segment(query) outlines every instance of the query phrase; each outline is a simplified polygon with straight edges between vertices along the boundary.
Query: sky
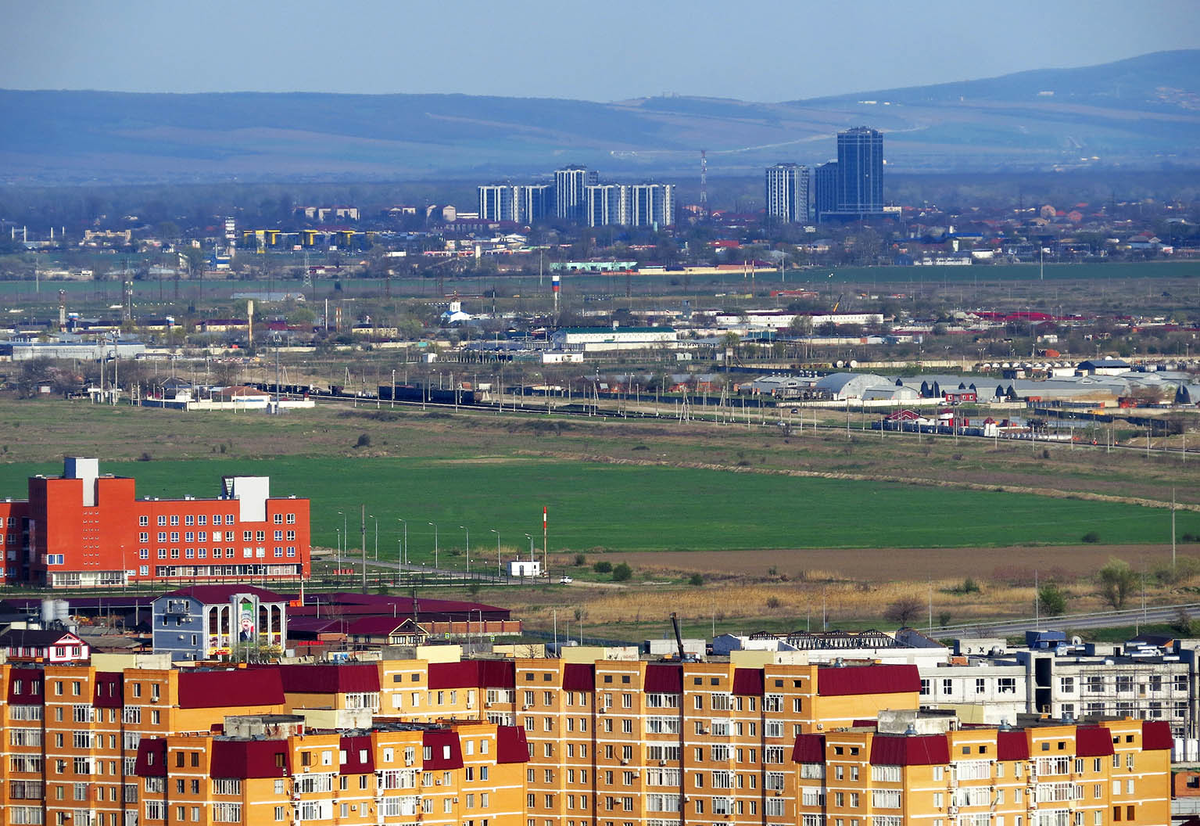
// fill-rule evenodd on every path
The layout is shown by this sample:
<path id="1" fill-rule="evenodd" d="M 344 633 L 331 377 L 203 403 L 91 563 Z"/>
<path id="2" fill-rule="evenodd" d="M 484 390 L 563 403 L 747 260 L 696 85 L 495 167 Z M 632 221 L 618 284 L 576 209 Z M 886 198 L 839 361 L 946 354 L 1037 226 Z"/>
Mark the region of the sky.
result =
<path id="1" fill-rule="evenodd" d="M 752 0 L 604 0 L 600 2 L 517 0 L 510 2 L 376 0 L 270 3 L 247 0 L 120 0 L 108 4 L 84 0 L 0 0 L 0 87 L 14 89 L 90 89 L 142 92 L 298 91 L 358 93 L 454 93 L 612 101 L 667 93 L 775 101 L 986 77 L 1030 69 L 1092 65 L 1162 50 L 1200 48 L 1200 3 L 1195 0 L 1086 0 L 1082 3 L 1018 0 L 1000 3 L 977 0 L 869 0 L 756 2 Z"/>

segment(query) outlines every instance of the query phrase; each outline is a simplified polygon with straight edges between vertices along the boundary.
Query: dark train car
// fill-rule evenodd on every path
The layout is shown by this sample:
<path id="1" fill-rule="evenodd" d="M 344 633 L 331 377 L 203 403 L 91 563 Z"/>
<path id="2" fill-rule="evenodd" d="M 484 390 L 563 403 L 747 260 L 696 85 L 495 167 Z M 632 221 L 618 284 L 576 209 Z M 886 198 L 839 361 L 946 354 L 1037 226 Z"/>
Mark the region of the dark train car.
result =
<path id="1" fill-rule="evenodd" d="M 452 389 L 434 388 L 424 389 L 421 385 L 413 384 L 395 385 L 393 397 L 393 385 L 382 385 L 378 387 L 378 398 L 382 401 L 389 401 L 393 400 L 404 402 L 426 402 L 438 404 L 444 404 L 473 405 L 477 403 L 475 391 L 461 389 L 456 391 Z"/>

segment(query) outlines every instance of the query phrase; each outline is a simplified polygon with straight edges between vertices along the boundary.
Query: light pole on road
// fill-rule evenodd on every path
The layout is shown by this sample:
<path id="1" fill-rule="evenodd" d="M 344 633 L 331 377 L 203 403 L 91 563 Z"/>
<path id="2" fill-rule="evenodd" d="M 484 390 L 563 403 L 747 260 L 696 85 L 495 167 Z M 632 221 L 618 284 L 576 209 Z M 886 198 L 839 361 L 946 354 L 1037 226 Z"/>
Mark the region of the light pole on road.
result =
<path id="1" fill-rule="evenodd" d="M 407 525 L 406 520 L 402 518 L 397 519 L 403 524 L 403 540 L 401 557 L 404 564 L 408 565 L 407 546 Z"/>
<path id="2" fill-rule="evenodd" d="M 466 572 L 470 574 L 470 556 L 469 533 L 469 529 L 465 526 L 460 525 L 460 528 L 464 530 L 466 535 L 465 543 L 466 551 Z"/>
<path id="3" fill-rule="evenodd" d="M 438 567 L 438 528 L 436 524 L 437 523 L 429 522 L 427 523 L 434 528 L 435 536 L 435 545 L 434 549 L 435 555 L 435 569 L 439 568 Z"/>
<path id="4" fill-rule="evenodd" d="M 495 533 L 497 537 L 497 570 L 498 576 L 502 575 L 501 550 L 501 536 L 499 531 L 495 529 L 490 529 L 490 532 Z"/>

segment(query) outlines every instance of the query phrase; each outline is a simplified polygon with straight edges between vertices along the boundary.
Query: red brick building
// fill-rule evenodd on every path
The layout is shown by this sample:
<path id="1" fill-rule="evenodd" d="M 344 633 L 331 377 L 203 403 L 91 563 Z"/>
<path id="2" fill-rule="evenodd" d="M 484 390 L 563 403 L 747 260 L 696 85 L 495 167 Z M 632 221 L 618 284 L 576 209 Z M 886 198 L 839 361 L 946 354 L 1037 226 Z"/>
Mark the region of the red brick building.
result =
<path id="1" fill-rule="evenodd" d="M 0 546 L 4 550 L 3 582 L 65 587 L 116 585 L 140 581 L 183 581 L 298 580 L 310 573 L 309 500 L 293 497 L 271 498 L 268 477 L 223 477 L 220 497 L 209 499 L 135 498 L 135 479 L 101 475 L 96 459 L 66 458 L 62 477 L 33 476 L 28 480 L 28 499 L 0 501 Z"/>

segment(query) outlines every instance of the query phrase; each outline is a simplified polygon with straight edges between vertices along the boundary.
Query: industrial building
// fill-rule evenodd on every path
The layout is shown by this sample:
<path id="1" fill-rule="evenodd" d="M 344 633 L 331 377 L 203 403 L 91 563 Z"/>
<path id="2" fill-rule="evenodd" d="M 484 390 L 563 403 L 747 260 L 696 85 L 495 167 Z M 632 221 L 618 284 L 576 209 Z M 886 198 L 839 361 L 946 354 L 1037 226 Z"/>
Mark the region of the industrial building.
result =
<path id="1" fill-rule="evenodd" d="M 673 347 L 677 340 L 677 333 L 673 328 L 663 327 L 620 327 L 609 328 L 560 328 L 552 334 L 552 350 L 564 352 L 591 352 L 630 349 L 643 349 L 653 347 Z"/>
<path id="2" fill-rule="evenodd" d="M 269 477 L 223 477 L 219 497 L 204 499 L 187 496 L 182 499 L 136 498 L 135 480 L 100 473 L 98 459 L 67 457 L 62 477 L 33 476 L 28 479 L 28 499 L 0 501 L 4 555 L 3 582 L 61 588 L 123 585 L 135 582 L 196 580 L 239 581 L 244 579 L 295 581 L 308 577 L 310 565 L 309 499 L 271 496 Z"/>

